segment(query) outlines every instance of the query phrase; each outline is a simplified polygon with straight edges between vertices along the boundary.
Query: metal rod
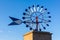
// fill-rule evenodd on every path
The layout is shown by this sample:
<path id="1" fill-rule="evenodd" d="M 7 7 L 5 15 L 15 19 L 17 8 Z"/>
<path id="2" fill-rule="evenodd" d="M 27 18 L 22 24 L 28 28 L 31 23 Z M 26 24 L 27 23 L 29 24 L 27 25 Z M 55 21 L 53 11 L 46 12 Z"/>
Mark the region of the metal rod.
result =
<path id="1" fill-rule="evenodd" d="M 36 16 L 36 29 L 38 32 L 38 16 Z"/>

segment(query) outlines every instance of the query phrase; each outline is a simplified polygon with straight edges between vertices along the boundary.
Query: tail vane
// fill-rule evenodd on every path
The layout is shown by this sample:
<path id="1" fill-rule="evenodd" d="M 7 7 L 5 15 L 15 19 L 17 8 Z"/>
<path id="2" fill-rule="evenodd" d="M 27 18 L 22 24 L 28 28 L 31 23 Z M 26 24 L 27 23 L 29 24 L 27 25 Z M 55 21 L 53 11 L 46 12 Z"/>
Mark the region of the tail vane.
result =
<path id="1" fill-rule="evenodd" d="M 19 20 L 19 19 L 12 17 L 9 16 L 9 18 L 13 21 Z"/>
<path id="2" fill-rule="evenodd" d="M 23 22 L 21 20 L 16 18 L 12 17 L 9 16 L 9 17 L 13 22 L 10 23 L 9 26 L 12 25 L 19 25 Z"/>
<path id="3" fill-rule="evenodd" d="M 10 22 L 12 23 L 8 24 L 9 26 L 12 25 L 20 25 L 15 22 Z"/>

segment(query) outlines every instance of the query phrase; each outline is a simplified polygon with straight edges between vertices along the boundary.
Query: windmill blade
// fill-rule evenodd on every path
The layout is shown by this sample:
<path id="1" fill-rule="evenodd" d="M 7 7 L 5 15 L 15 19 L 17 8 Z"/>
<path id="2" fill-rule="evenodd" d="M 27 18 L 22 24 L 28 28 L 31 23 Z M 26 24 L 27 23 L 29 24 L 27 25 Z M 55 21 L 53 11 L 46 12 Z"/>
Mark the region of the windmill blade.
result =
<path id="1" fill-rule="evenodd" d="M 38 30 L 41 31 L 41 29 Z"/>
<path id="2" fill-rule="evenodd" d="M 19 20 L 19 19 L 12 17 L 9 16 L 9 18 L 13 21 Z"/>
<path id="3" fill-rule="evenodd" d="M 45 29 L 46 29 L 46 27 L 42 27 Z"/>
<path id="4" fill-rule="evenodd" d="M 30 29 L 31 30 L 32 30 L 31 26 Z"/>
<path id="5" fill-rule="evenodd" d="M 44 30 L 45 29 L 47 28 L 42 25 L 44 24 L 41 24 Z"/>
<path id="6" fill-rule="evenodd" d="M 50 12 L 46 13 L 49 14 L 50 14 Z"/>
<path id="7" fill-rule="evenodd" d="M 51 16 L 48 16 L 48 18 L 51 18 Z"/>
<path id="8" fill-rule="evenodd" d="M 26 25 L 26 27 L 29 27 L 29 25 Z"/>
<path id="9" fill-rule="evenodd" d="M 36 28 L 35 31 L 38 31 Z"/>
<path id="10" fill-rule="evenodd" d="M 49 26 L 49 24 L 45 24 L 48 26 Z"/>

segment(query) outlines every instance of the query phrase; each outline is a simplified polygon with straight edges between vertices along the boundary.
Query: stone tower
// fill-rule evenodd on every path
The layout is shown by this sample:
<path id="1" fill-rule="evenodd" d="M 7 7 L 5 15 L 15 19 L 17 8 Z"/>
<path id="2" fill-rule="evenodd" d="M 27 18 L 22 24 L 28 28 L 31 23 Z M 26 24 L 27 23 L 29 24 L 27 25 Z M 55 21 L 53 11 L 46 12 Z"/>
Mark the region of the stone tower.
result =
<path id="1" fill-rule="evenodd" d="M 52 40 L 52 36 L 51 38 L 52 33 L 48 32 L 46 32 L 40 31 L 42 32 L 36 31 L 32 31 L 27 33 L 24 35 L 24 40 Z"/>

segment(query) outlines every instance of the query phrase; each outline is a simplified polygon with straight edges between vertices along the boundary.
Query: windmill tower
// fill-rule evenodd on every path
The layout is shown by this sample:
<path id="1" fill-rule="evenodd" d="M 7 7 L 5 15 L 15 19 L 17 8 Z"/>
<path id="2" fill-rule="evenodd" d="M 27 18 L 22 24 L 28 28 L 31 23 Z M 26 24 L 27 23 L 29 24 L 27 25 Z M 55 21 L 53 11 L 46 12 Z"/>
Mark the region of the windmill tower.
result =
<path id="1" fill-rule="evenodd" d="M 42 32 L 33 31 L 26 33 L 24 36 L 24 40 L 52 40 L 52 34 L 49 32 Z"/>
<path id="2" fill-rule="evenodd" d="M 43 31 L 41 31 L 43 27 L 44 31 L 46 28 L 45 26 L 49 26 L 49 24 L 47 23 L 51 22 L 50 18 L 52 17 L 49 15 L 51 13 L 46 10 L 48 9 L 43 7 L 45 6 L 38 6 L 40 5 L 34 6 L 34 4 L 31 8 L 30 5 L 27 10 L 26 8 L 24 13 L 23 14 L 23 18 L 22 16 L 23 20 L 21 20 L 16 18 L 10 17 L 10 20 L 11 18 L 13 22 L 12 22 L 8 25 L 20 25 L 22 23 L 26 24 L 26 27 L 29 28 L 31 29 L 29 30 L 34 30 L 25 34 L 24 35 L 24 40 L 52 40 L 52 33 Z"/>

